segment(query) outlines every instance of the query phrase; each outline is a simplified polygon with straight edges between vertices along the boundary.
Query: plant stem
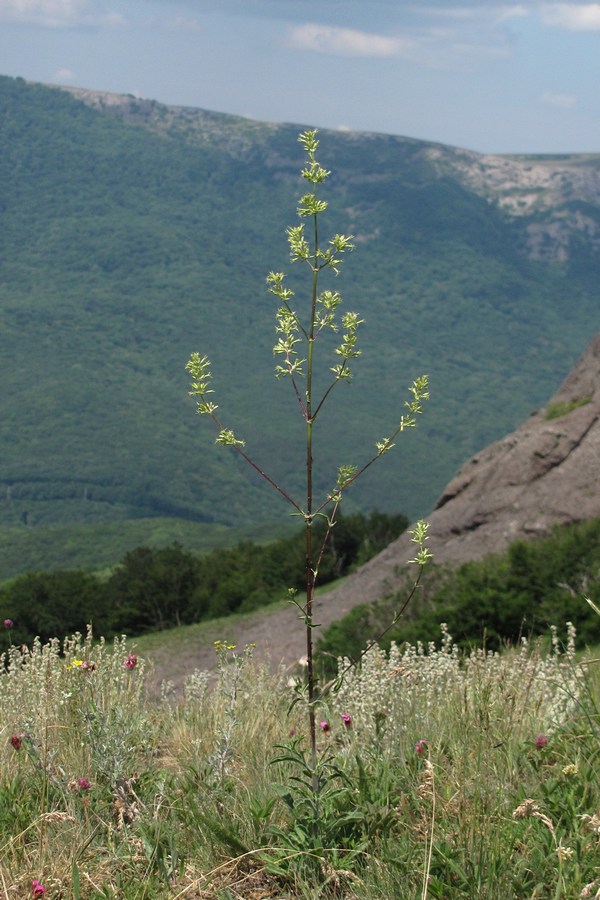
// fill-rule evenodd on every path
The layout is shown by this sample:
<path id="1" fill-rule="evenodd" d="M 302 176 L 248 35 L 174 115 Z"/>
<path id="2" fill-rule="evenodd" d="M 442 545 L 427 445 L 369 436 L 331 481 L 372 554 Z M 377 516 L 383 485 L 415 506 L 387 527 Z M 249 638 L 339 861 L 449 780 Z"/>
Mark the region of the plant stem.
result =
<path id="1" fill-rule="evenodd" d="M 316 574 L 313 564 L 312 531 L 313 519 L 313 435 L 312 390 L 313 358 L 318 280 L 318 230 L 317 215 L 314 215 L 314 251 L 310 327 L 308 337 L 307 361 L 306 405 L 307 438 L 306 445 L 306 467 L 307 467 L 305 533 L 306 539 L 306 638 L 310 753 L 313 791 L 316 797 L 318 787 L 317 775 L 316 725 L 314 704 L 315 700 L 315 684 L 313 658 L 313 621 L 312 616 Z"/>

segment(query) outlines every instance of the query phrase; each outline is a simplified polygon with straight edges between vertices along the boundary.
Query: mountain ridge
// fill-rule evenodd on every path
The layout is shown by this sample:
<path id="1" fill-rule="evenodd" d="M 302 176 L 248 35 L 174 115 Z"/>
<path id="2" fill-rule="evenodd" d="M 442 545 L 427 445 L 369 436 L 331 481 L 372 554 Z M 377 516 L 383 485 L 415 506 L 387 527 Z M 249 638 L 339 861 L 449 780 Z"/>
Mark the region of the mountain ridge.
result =
<path id="1" fill-rule="evenodd" d="M 527 246 L 531 258 L 567 260 L 571 232 L 586 231 L 596 249 L 600 247 L 600 228 L 594 219 L 580 211 L 569 209 L 569 205 L 584 202 L 600 203 L 600 154 L 490 154 L 400 135 L 385 135 L 375 132 L 349 132 L 360 138 L 390 137 L 400 142 L 418 145 L 440 175 L 448 174 L 456 178 L 466 187 L 514 217 L 522 218 L 554 210 L 551 220 L 544 226 L 539 223 L 529 225 Z M 218 132 L 229 124 L 241 125 L 256 137 L 265 129 L 273 130 L 291 123 L 272 123 L 185 106 L 175 106 L 131 96 L 62 85 L 60 87 L 93 108 L 119 116 L 122 120 L 162 134 L 176 133 L 184 126 L 176 124 L 179 119 L 196 128 L 199 141 L 209 139 L 218 122 Z M 235 147 L 241 153 L 250 146 L 248 142 Z M 322 129 L 325 135 L 333 129 Z"/>

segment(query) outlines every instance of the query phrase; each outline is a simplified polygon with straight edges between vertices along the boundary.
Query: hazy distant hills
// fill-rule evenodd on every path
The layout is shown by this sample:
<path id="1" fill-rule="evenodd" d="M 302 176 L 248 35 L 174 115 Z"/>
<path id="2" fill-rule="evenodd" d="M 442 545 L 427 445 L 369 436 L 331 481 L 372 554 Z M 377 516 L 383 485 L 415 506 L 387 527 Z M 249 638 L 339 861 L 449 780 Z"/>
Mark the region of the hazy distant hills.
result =
<path id="1" fill-rule="evenodd" d="M 289 384 L 273 379 L 274 301 L 264 289 L 269 270 L 286 270 L 298 290 L 304 284 L 288 261 L 285 227 L 296 222 L 296 199 L 303 190 L 297 125 L 275 125 L 91 91 L 58 89 L 0 77 L 0 524 L 40 528 L 52 522 L 98 522 L 160 514 L 225 524 L 271 520 L 288 510 L 249 469 L 214 444 L 214 435 L 194 411 L 183 366 L 192 350 L 211 356 L 221 417 L 246 441 L 247 450 L 278 479 L 301 490 L 303 471 L 302 428 Z M 509 431 L 554 391 L 600 325 L 600 156 L 493 157 L 401 137 L 322 131 L 320 159 L 333 173 L 327 188 L 329 230 L 355 234 L 357 247 L 334 285 L 366 321 L 355 381 L 333 395 L 326 430 L 317 434 L 316 465 L 328 487 L 339 462 L 360 463 L 397 422 L 411 379 L 426 371 L 431 379 L 431 400 L 421 422 L 352 492 L 354 504 L 415 515 L 427 513 L 457 468 L 477 450 Z"/>

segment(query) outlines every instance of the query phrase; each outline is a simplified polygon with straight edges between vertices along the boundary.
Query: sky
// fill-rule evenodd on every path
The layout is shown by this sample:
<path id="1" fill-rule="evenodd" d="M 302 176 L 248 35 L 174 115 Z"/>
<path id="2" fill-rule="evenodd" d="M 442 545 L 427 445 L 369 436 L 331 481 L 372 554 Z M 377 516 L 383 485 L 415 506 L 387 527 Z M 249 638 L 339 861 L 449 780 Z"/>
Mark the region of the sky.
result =
<path id="1" fill-rule="evenodd" d="M 389 133 L 442 143 L 486 153 L 549 153 L 600 152 L 600 2 L 525 0 L 504 3 L 499 0 L 199 0 L 0 0 L 0 74 L 38 81 L 134 95 L 176 105 L 196 107 L 263 120 L 326 128 Z"/>

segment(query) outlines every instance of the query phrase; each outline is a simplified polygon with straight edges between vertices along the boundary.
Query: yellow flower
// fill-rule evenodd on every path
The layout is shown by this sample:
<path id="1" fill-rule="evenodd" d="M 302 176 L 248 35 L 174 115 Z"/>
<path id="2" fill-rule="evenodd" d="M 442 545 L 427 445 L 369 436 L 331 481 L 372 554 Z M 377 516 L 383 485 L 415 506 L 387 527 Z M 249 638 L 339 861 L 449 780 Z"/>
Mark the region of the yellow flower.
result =
<path id="1" fill-rule="evenodd" d="M 230 651 L 236 649 L 236 644 L 229 644 L 221 640 L 215 640 L 214 643 L 215 650 L 218 652 L 221 651 Z"/>

